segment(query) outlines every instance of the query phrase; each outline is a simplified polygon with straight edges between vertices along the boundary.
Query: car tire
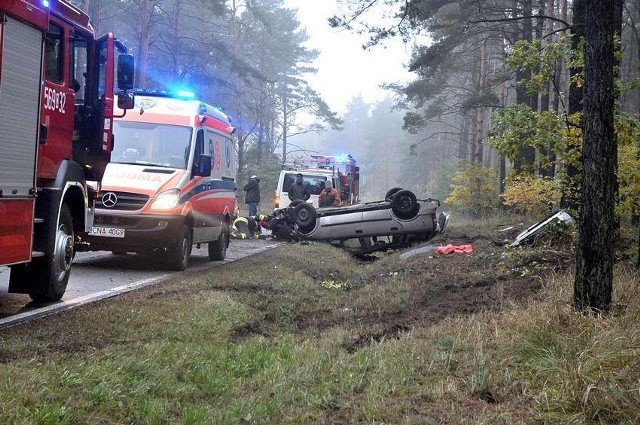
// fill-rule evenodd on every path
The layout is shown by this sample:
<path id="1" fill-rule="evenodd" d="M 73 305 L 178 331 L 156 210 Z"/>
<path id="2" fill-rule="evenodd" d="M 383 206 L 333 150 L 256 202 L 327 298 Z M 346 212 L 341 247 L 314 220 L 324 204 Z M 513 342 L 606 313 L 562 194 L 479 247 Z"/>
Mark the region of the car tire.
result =
<path id="1" fill-rule="evenodd" d="M 389 189 L 385 195 L 385 200 L 391 202 L 394 195 L 398 192 L 402 190 L 402 188 L 398 187 L 394 187 L 396 188 Z"/>
<path id="2" fill-rule="evenodd" d="M 296 206 L 301 204 L 305 202 L 305 201 L 298 199 L 297 200 L 291 201 L 291 203 L 289 205 L 290 208 L 295 208 Z"/>
<path id="3" fill-rule="evenodd" d="M 393 195 L 391 202 L 391 207 L 393 212 L 398 218 L 406 220 L 415 217 L 419 210 L 419 205 L 416 197 L 414 193 L 408 190 L 400 190 Z"/>
<path id="4" fill-rule="evenodd" d="M 229 233 L 228 228 L 225 227 L 216 241 L 212 241 L 208 243 L 208 256 L 209 260 L 214 261 L 222 261 L 225 259 L 227 250 L 229 243 Z"/>
<path id="5" fill-rule="evenodd" d="M 296 205 L 294 209 L 294 214 L 295 222 L 297 226 L 303 229 L 308 229 L 314 227 L 317 216 L 315 208 L 311 205 L 303 202 L 303 203 Z"/>
<path id="6" fill-rule="evenodd" d="M 34 258 L 27 268 L 26 281 L 30 281 L 32 286 L 29 295 L 33 301 L 46 303 L 59 301 L 65 293 L 69 279 L 71 263 L 75 254 L 73 242 L 74 238 L 73 219 L 71 212 L 67 204 L 63 204 L 60 211 L 57 226 L 49 228 L 48 243 L 50 253 L 42 257 Z"/>
<path id="7" fill-rule="evenodd" d="M 192 239 L 190 230 L 187 225 L 183 225 L 179 240 L 168 249 L 166 260 L 167 260 L 167 264 L 170 270 L 178 271 L 182 271 L 187 268 L 192 248 Z"/>

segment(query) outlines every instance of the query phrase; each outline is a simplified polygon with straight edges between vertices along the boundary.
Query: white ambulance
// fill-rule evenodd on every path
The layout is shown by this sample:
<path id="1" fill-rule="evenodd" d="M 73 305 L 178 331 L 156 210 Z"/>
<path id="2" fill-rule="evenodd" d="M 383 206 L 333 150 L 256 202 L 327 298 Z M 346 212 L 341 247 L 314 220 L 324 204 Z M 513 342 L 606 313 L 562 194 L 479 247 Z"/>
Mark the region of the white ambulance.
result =
<path id="1" fill-rule="evenodd" d="M 232 139 L 233 128 L 227 116 L 215 107 L 181 94 L 174 96 L 163 93 L 143 93 L 137 92 L 134 109 L 113 121 L 114 147 L 111 160 L 106 169 L 96 204 L 94 227 L 85 236 L 88 250 L 109 250 L 115 254 L 136 253 L 156 256 L 172 270 L 183 270 L 187 267 L 193 244 L 207 243 L 209 260 L 224 260 L 229 241 L 230 226 L 237 211 L 236 196 L 236 169 L 235 152 Z"/>

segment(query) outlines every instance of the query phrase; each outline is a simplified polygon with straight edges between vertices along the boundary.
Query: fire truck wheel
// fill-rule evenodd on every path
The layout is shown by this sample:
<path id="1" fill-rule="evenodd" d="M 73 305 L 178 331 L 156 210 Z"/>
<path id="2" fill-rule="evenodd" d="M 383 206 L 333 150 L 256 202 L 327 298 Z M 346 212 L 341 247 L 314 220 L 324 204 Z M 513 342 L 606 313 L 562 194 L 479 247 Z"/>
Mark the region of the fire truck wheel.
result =
<path id="1" fill-rule="evenodd" d="M 30 266 L 32 273 L 32 289 L 29 295 L 31 299 L 37 302 L 54 302 L 60 300 L 65 293 L 69 278 L 71 265 L 74 255 L 74 240 L 72 216 L 69 207 L 64 203 L 60 212 L 60 216 L 56 227 L 51 229 L 50 239 L 48 246 L 52 245 L 51 254 L 47 255 L 43 257 L 35 258 Z"/>
<path id="2" fill-rule="evenodd" d="M 183 225 L 183 226 L 180 238 L 175 244 L 168 248 L 166 260 L 169 269 L 177 271 L 182 271 L 187 268 L 192 248 L 192 239 L 190 230 L 187 225 Z"/>
<path id="3" fill-rule="evenodd" d="M 294 215 L 295 221 L 298 226 L 303 229 L 308 229 L 314 226 L 316 219 L 317 215 L 314 207 L 307 203 L 302 203 L 297 205 L 294 209 Z"/>
<path id="4" fill-rule="evenodd" d="M 229 233 L 228 228 L 225 227 L 222 231 L 217 241 L 213 241 L 208 243 L 208 254 L 209 260 L 214 261 L 220 261 L 224 260 L 226 256 L 226 252 L 229 244 Z"/>
<path id="5" fill-rule="evenodd" d="M 417 199 L 414 193 L 408 190 L 400 190 L 394 194 L 391 203 L 391 207 L 394 214 L 401 219 L 410 219 L 416 216 L 419 210 L 419 204 L 417 203 Z"/>
<path id="6" fill-rule="evenodd" d="M 402 190 L 402 188 L 396 187 L 387 191 L 387 192 L 384 199 L 389 202 L 391 202 L 393 195 Z"/>

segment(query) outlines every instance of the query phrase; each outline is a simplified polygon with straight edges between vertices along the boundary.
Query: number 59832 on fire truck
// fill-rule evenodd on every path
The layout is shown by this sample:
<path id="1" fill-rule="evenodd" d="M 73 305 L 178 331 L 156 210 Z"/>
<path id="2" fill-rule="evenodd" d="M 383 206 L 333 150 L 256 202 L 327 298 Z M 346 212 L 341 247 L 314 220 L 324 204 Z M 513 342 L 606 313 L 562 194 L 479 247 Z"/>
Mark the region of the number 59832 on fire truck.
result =
<path id="1" fill-rule="evenodd" d="M 94 192 L 86 183 L 87 179 L 99 182 L 110 159 L 113 143 L 112 130 L 115 94 L 117 88 L 117 105 L 126 110 L 133 106 L 132 94 L 134 73 L 133 57 L 127 54 L 127 49 L 110 33 L 97 40 L 87 15 L 64 0 L 0 0 L 0 266 L 11 266 L 9 292 L 28 293 L 33 300 L 47 302 L 59 300 L 65 292 L 75 249 L 75 234 L 92 227 Z"/>

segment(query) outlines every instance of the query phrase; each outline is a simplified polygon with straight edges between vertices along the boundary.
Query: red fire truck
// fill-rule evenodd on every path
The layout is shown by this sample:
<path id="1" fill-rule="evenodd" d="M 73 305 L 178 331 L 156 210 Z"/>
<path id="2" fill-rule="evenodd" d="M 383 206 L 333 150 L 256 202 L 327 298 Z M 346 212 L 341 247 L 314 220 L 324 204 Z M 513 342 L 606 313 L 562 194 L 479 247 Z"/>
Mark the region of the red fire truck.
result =
<path id="1" fill-rule="evenodd" d="M 311 164 L 314 164 L 316 168 L 328 170 L 332 172 L 334 179 L 334 186 L 339 192 L 343 205 L 351 205 L 359 202 L 359 167 L 354 157 L 350 154 L 341 154 L 333 156 L 321 155 L 314 155 L 310 155 Z"/>
<path id="2" fill-rule="evenodd" d="M 59 300 L 65 292 L 75 251 L 76 233 L 92 228 L 95 192 L 87 186 L 86 180 L 100 181 L 110 157 L 114 142 L 112 128 L 116 83 L 118 91 L 117 104 L 125 110 L 133 107 L 133 97 L 128 91 L 133 89 L 133 56 L 126 54 L 126 49 L 111 33 L 97 40 L 87 14 L 63 0 L 0 0 L 0 266 L 11 266 L 9 292 L 26 293 L 35 301 L 50 302 Z"/>

